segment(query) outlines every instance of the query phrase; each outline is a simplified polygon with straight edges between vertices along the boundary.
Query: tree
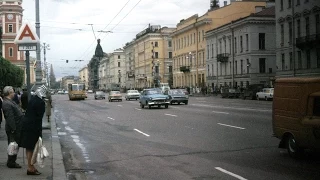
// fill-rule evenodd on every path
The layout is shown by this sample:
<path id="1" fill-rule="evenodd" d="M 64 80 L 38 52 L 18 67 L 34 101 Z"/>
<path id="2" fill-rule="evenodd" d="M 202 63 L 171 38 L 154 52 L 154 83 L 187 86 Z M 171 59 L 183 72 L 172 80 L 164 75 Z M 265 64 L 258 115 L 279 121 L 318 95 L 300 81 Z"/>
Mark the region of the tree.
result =
<path id="1" fill-rule="evenodd" d="M 24 71 L 20 68 L 2 57 L 0 57 L 0 87 L 1 89 L 6 86 L 21 87 L 23 84 L 24 75 Z"/>

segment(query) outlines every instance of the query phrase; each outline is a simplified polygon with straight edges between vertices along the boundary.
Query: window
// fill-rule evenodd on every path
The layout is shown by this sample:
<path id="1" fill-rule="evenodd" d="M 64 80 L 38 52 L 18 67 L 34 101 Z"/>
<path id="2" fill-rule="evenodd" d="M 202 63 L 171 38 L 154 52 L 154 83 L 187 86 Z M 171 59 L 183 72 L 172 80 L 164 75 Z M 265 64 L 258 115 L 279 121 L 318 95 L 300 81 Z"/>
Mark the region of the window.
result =
<path id="1" fill-rule="evenodd" d="M 202 41 L 206 40 L 205 39 L 205 34 L 203 29 L 202 31 Z"/>
<path id="2" fill-rule="evenodd" d="M 281 24 L 281 46 L 285 45 L 284 44 L 284 26 L 285 25 Z"/>
<path id="3" fill-rule="evenodd" d="M 207 73 L 209 77 L 210 71 L 210 65 L 207 65 Z"/>
<path id="4" fill-rule="evenodd" d="M 234 41 L 234 46 L 235 50 L 234 48 L 235 53 L 237 53 L 237 38 L 235 36 L 234 40 L 235 42 Z"/>
<path id="5" fill-rule="evenodd" d="M 119 61 L 118 63 L 118 67 L 121 67 L 121 63 Z"/>
<path id="6" fill-rule="evenodd" d="M 192 45 L 192 34 L 190 34 L 190 45 Z"/>
<path id="7" fill-rule="evenodd" d="M 307 69 L 310 69 L 311 67 L 311 59 L 310 50 L 307 50 L 306 53 L 307 67 Z"/>
<path id="8" fill-rule="evenodd" d="M 203 60 L 202 58 L 203 62 L 203 67 L 205 64 L 205 52 L 203 52 Z"/>
<path id="9" fill-rule="evenodd" d="M 317 68 L 320 68 L 320 48 L 317 48 L 316 53 L 317 51 Z"/>
<path id="10" fill-rule="evenodd" d="M 259 33 L 259 48 L 260 50 L 264 50 L 265 48 L 265 33 Z"/>
<path id="11" fill-rule="evenodd" d="M 232 65 L 230 61 L 229 66 L 230 76 L 232 72 Z"/>
<path id="12" fill-rule="evenodd" d="M 222 63 L 220 63 L 220 76 L 222 76 Z"/>
<path id="13" fill-rule="evenodd" d="M 181 39 L 181 48 L 185 47 L 184 46 L 184 41 L 182 37 Z"/>
<path id="14" fill-rule="evenodd" d="M 211 49 L 212 53 L 211 51 L 212 55 L 212 59 L 214 56 L 214 44 L 212 44 L 211 47 L 212 51 Z"/>
<path id="15" fill-rule="evenodd" d="M 118 82 L 121 83 L 121 78 L 118 78 Z"/>
<path id="16" fill-rule="evenodd" d="M 301 36 L 301 22 L 299 18 L 297 21 L 297 38 L 300 38 Z"/>
<path id="17" fill-rule="evenodd" d="M 320 97 L 315 97 L 314 100 L 313 112 L 313 116 L 320 116 Z"/>
<path id="18" fill-rule="evenodd" d="M 10 24 L 8 26 L 8 31 L 9 33 L 13 33 L 13 26 L 14 25 Z"/>
<path id="19" fill-rule="evenodd" d="M 229 51 L 231 55 L 231 52 L 232 48 L 231 47 L 232 43 L 231 42 L 231 38 L 229 38 Z"/>
<path id="20" fill-rule="evenodd" d="M 243 74 L 243 60 L 241 60 L 241 74 Z"/>
<path id="21" fill-rule="evenodd" d="M 293 70 L 293 64 L 294 66 L 293 61 L 293 53 L 291 52 L 289 53 L 290 65 L 290 70 Z"/>
<path id="22" fill-rule="evenodd" d="M 189 40 L 189 36 L 187 34 L 187 46 L 189 46 L 190 45 Z"/>
<path id="23" fill-rule="evenodd" d="M 249 41 L 248 34 L 246 34 L 246 51 L 249 51 Z"/>
<path id="24" fill-rule="evenodd" d="M 118 59 L 122 58 L 120 57 L 122 56 L 118 55 Z"/>
<path id="25" fill-rule="evenodd" d="M 225 63 L 224 66 L 224 74 L 227 75 L 227 63 Z"/>
<path id="26" fill-rule="evenodd" d="M 227 46 L 225 37 L 224 39 L 224 53 L 226 53 Z"/>
<path id="27" fill-rule="evenodd" d="M 199 30 L 198 35 L 198 42 L 200 42 L 201 38 L 201 32 Z"/>
<path id="28" fill-rule="evenodd" d="M 293 31 L 292 27 L 293 29 L 292 22 L 289 22 L 289 44 L 292 44 Z"/>
<path id="29" fill-rule="evenodd" d="M 297 6 L 300 5 L 300 0 L 296 0 L 296 4 Z"/>
<path id="30" fill-rule="evenodd" d="M 318 13 L 316 16 L 315 14 L 316 24 L 316 34 L 320 34 L 320 18 Z"/>
<path id="31" fill-rule="evenodd" d="M 260 73 L 266 73 L 266 59 L 264 58 L 259 58 L 259 67 Z"/>
<path id="32" fill-rule="evenodd" d="M 155 47 L 158 47 L 158 42 L 156 41 L 155 43 Z"/>
<path id="33" fill-rule="evenodd" d="M 284 10 L 283 9 L 283 0 L 280 0 L 280 11 Z"/>
<path id="34" fill-rule="evenodd" d="M 196 43 L 196 33 L 194 33 L 194 43 Z"/>
<path id="35" fill-rule="evenodd" d="M 210 45 L 207 45 L 207 59 L 209 59 L 210 51 Z"/>
<path id="36" fill-rule="evenodd" d="M 158 53 L 159 52 L 155 52 L 155 58 L 159 58 Z"/>
<path id="37" fill-rule="evenodd" d="M 301 51 L 298 51 L 298 69 L 302 69 L 302 56 Z"/>
<path id="38" fill-rule="evenodd" d="M 186 37 L 184 37 L 184 47 L 186 47 L 187 42 L 186 41 Z"/>
<path id="39" fill-rule="evenodd" d="M 281 59 L 282 65 L 281 63 L 282 69 L 283 70 L 285 70 L 285 54 L 283 54 L 281 55 Z"/>
<path id="40" fill-rule="evenodd" d="M 172 52 L 169 52 L 169 58 L 172 58 Z"/>
<path id="41" fill-rule="evenodd" d="M 249 59 L 247 59 L 247 74 L 249 74 L 249 70 L 250 66 Z"/>
<path id="42" fill-rule="evenodd" d="M 212 63 L 212 75 L 214 75 L 214 65 Z"/>
<path id="43" fill-rule="evenodd" d="M 175 50 L 176 45 L 175 47 L 175 41 L 173 41 L 173 49 L 175 52 L 176 48 Z M 168 45 L 169 45 L 169 44 L 168 43 Z"/>
<path id="44" fill-rule="evenodd" d="M 288 8 L 289 8 L 293 7 L 291 6 L 292 4 L 292 0 L 288 0 Z"/>
<path id="45" fill-rule="evenodd" d="M 168 41 L 168 47 L 172 47 L 172 41 L 170 41 L 172 40 Z"/>
<path id="46" fill-rule="evenodd" d="M 11 46 L 9 49 L 9 57 L 13 57 L 13 48 Z"/>
<path id="47" fill-rule="evenodd" d="M 243 50 L 243 38 L 244 37 L 240 36 L 240 51 L 242 54 Z"/>
<path id="48" fill-rule="evenodd" d="M 305 24 L 306 22 L 305 26 L 306 32 L 306 36 L 309 36 L 310 34 L 310 24 L 309 17 L 306 17 L 305 20 Z"/>
<path id="49" fill-rule="evenodd" d="M 222 51 L 222 40 L 220 38 L 219 43 L 219 52 L 221 55 Z"/>
<path id="50" fill-rule="evenodd" d="M 237 68 L 238 70 L 237 65 L 237 61 L 235 61 L 235 74 L 237 74 Z"/>

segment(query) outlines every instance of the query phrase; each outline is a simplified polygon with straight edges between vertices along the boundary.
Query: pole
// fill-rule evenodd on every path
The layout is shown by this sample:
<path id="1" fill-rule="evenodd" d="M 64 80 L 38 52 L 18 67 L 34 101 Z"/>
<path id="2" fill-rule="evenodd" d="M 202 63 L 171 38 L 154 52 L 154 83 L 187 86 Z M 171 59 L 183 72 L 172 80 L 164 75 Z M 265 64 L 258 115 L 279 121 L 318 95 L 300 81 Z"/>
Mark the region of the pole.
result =
<path id="1" fill-rule="evenodd" d="M 46 77 L 44 77 L 46 81 L 46 86 L 48 86 L 47 77 L 47 70 L 46 55 L 46 43 L 43 43 L 43 47 L 44 57 L 44 67 L 45 71 L 44 76 Z"/>
<path id="2" fill-rule="evenodd" d="M 293 77 L 297 76 L 296 75 L 296 71 L 295 58 L 296 60 L 295 56 L 295 52 L 296 54 L 295 49 L 296 44 L 295 41 L 295 20 L 294 15 L 295 11 L 294 6 L 295 8 L 294 1 L 290 2 L 292 3 L 291 8 L 292 6 L 292 55 L 293 71 Z"/>
<path id="3" fill-rule="evenodd" d="M 41 54 L 40 43 L 41 42 L 37 43 L 36 60 L 36 85 L 39 86 L 42 84 L 42 78 L 41 61 Z M 36 28 L 36 32 L 39 38 L 40 38 L 40 19 L 39 4 L 39 0 L 35 0 L 36 18 L 36 22 L 35 24 Z"/>
<path id="4" fill-rule="evenodd" d="M 30 57 L 29 59 L 30 54 L 29 51 L 26 51 L 25 56 L 26 54 L 26 70 L 27 82 L 27 86 L 28 100 L 32 99 L 31 98 L 31 94 L 30 79 Z"/>

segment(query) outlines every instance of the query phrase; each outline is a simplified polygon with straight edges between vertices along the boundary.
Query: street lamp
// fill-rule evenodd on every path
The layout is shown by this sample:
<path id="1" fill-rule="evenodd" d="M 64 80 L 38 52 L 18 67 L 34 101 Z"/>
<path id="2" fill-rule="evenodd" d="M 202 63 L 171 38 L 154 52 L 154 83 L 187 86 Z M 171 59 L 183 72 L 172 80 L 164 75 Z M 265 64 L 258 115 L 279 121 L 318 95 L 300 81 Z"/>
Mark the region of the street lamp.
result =
<path id="1" fill-rule="evenodd" d="M 46 61 L 46 50 L 50 50 L 50 45 L 44 42 L 43 41 L 43 45 L 41 45 L 41 49 L 43 49 L 44 53 L 44 73 L 45 71 L 44 76 L 45 76 L 44 78 L 46 83 L 45 83 L 47 87 L 49 85 L 48 80 L 49 82 L 48 77 L 48 67 Z"/>

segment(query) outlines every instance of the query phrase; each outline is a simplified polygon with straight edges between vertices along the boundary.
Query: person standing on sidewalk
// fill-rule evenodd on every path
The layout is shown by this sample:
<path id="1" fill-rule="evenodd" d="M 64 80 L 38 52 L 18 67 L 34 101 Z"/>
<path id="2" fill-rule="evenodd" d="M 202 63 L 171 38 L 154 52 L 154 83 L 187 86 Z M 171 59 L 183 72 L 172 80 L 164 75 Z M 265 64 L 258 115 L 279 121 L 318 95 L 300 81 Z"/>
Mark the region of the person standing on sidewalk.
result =
<path id="1" fill-rule="evenodd" d="M 8 144 L 15 141 L 20 147 L 21 128 L 21 124 L 23 116 L 23 114 L 19 106 L 12 99 L 14 98 L 15 92 L 14 94 L 14 89 L 10 86 L 6 86 L 3 91 L 4 97 L 2 106 L 5 120 L 6 120 L 6 124 L 5 128 L 8 139 Z M 17 162 L 16 164 L 17 155 L 13 155 L 13 156 L 8 155 L 7 167 L 12 168 L 21 168 L 21 167 Z"/>
<path id="2" fill-rule="evenodd" d="M 1 129 L 1 124 L 4 119 L 4 117 L 2 107 L 3 100 L 2 96 L 2 92 L 0 89 L 0 127 Z"/>
<path id="3" fill-rule="evenodd" d="M 24 113 L 26 111 L 28 103 L 28 94 L 27 89 L 23 89 L 23 94 L 21 96 L 21 107 Z"/>
<path id="4" fill-rule="evenodd" d="M 23 117 L 22 135 L 21 146 L 25 148 L 26 148 L 26 153 L 28 164 L 27 175 L 38 175 L 42 174 L 33 166 L 35 165 L 31 165 L 31 161 L 34 149 L 39 137 L 42 137 L 42 119 L 44 115 L 45 111 L 45 102 L 43 98 L 45 98 L 47 89 L 44 85 L 36 89 L 35 96 L 32 96 L 28 104 L 27 110 L 26 111 L 24 119 Z"/>
<path id="5" fill-rule="evenodd" d="M 46 102 L 46 114 L 48 122 L 50 122 L 51 113 L 52 105 L 52 99 L 51 95 L 49 91 L 47 91 L 45 102 Z"/>

